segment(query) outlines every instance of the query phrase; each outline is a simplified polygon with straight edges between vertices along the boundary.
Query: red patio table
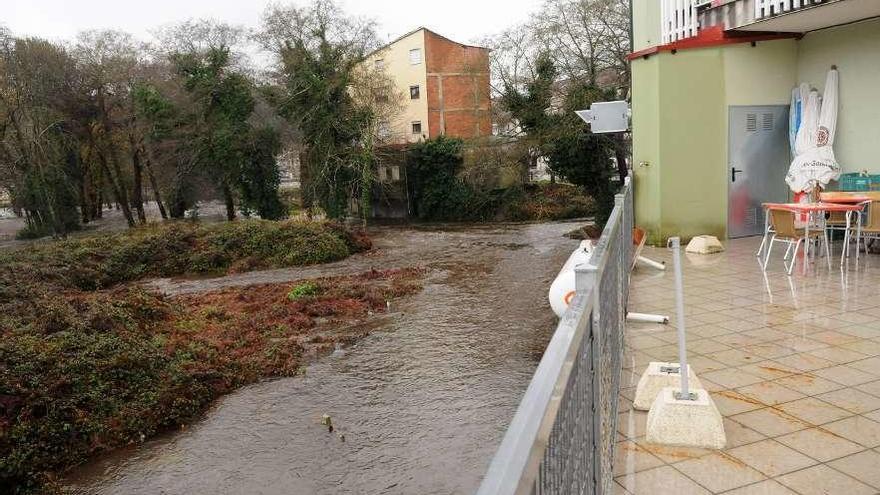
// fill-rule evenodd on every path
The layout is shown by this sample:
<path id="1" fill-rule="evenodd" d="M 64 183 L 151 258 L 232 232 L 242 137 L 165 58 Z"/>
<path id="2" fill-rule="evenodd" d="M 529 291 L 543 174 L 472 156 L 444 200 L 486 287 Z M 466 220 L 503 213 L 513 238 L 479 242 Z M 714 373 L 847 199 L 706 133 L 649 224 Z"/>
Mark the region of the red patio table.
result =
<path id="1" fill-rule="evenodd" d="M 846 214 L 846 219 L 847 223 L 845 232 L 844 245 L 841 255 L 841 260 L 840 264 L 843 265 L 845 258 L 848 254 L 848 247 L 851 236 L 851 217 L 853 212 L 857 212 L 862 210 L 863 206 L 860 204 L 829 202 L 824 201 L 815 203 L 763 203 L 762 205 L 765 210 L 765 219 L 764 240 L 761 245 L 766 243 L 767 237 L 769 234 L 769 215 L 766 211 L 773 210 L 781 210 L 790 211 L 796 213 L 811 213 L 842 212 Z M 809 256 L 809 244 L 805 244 L 804 269 L 806 271 L 806 264 Z M 805 228 L 805 233 L 809 235 L 809 220 Z M 857 260 L 859 255 L 857 249 L 856 254 Z"/>

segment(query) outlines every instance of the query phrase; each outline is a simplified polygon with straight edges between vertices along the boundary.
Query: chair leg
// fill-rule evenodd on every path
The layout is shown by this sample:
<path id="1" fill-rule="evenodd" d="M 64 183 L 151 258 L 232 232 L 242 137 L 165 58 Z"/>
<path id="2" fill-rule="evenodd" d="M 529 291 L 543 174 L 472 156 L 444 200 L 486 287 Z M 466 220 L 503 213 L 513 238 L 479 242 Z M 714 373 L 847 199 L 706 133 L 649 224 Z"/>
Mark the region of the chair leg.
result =
<path id="1" fill-rule="evenodd" d="M 766 271 L 769 261 L 773 246 L 776 241 L 776 235 L 774 234 L 771 238 L 768 246 L 763 265 L 763 270 Z"/>
<path id="2" fill-rule="evenodd" d="M 763 251 L 767 242 L 768 235 L 768 231 L 767 233 L 766 229 L 762 237 L 762 241 L 756 253 L 756 256 L 759 257 L 763 254 Z"/>
<path id="3" fill-rule="evenodd" d="M 790 258 L 791 250 L 793 246 L 793 244 L 792 243 L 788 243 L 784 258 L 784 261 L 788 261 Z"/>
<path id="4" fill-rule="evenodd" d="M 823 241 L 824 239 L 826 257 L 829 270 L 831 269 L 831 252 L 829 242 L 829 238 L 827 230 L 824 231 L 824 236 Z"/>
<path id="5" fill-rule="evenodd" d="M 798 239 L 796 243 L 791 263 L 788 267 L 788 275 L 791 275 L 795 266 L 797 263 L 797 255 L 800 249 L 800 246 L 803 239 Z M 806 251 L 804 256 L 807 256 Z"/>

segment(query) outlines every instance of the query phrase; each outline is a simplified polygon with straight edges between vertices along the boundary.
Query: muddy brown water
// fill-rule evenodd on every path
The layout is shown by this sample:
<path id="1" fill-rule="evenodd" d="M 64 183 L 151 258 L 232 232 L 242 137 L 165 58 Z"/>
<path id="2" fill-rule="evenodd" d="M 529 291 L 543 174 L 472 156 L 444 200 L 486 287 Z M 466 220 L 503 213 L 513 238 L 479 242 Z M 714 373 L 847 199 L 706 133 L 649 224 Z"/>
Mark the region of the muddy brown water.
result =
<path id="1" fill-rule="evenodd" d="M 422 292 L 392 306 L 392 313 L 378 321 L 378 330 L 354 345 L 310 363 L 302 376 L 265 381 L 239 390 L 217 401 L 197 422 L 180 431 L 113 454 L 76 471 L 66 483 L 73 494 L 445 494 L 474 493 L 557 323 L 546 300 L 547 287 L 578 242 L 562 236 L 578 224 L 566 222 L 463 227 L 381 228 L 373 233 L 376 250 L 329 265 L 299 269 L 266 271 L 208 280 L 158 280 L 151 285 L 169 293 L 198 292 L 222 287 L 356 272 L 372 268 L 421 265 L 431 268 Z M 330 414 L 336 430 L 331 434 L 320 424 L 322 414 Z"/>

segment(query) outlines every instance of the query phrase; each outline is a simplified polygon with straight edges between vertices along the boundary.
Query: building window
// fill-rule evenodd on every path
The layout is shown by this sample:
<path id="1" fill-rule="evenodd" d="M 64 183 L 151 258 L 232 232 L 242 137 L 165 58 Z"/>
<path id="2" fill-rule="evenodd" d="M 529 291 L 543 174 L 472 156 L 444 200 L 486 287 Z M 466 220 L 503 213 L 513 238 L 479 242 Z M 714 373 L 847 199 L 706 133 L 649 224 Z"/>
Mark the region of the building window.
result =
<path id="1" fill-rule="evenodd" d="M 391 167 L 391 177 L 392 181 L 400 181 L 400 167 L 395 165 Z"/>
<path id="2" fill-rule="evenodd" d="M 387 168 L 384 166 L 379 166 L 377 171 L 378 173 L 378 180 L 381 182 L 386 182 L 387 180 Z"/>
<path id="3" fill-rule="evenodd" d="M 417 65 L 421 64 L 422 60 L 421 48 L 419 48 L 409 50 L 409 56 L 411 65 Z"/>
<path id="4" fill-rule="evenodd" d="M 383 69 L 384 69 L 384 60 L 382 59 L 376 59 L 374 63 L 375 68 L 380 70 Z"/>
<path id="5" fill-rule="evenodd" d="M 381 87 L 376 90 L 375 99 L 376 103 L 383 104 L 388 103 L 389 99 L 389 96 L 393 90 L 389 87 Z"/>
<path id="6" fill-rule="evenodd" d="M 414 86 L 410 86 L 410 96 L 412 100 L 415 100 L 420 99 L 420 86 L 418 85 L 412 85 Z"/>
<path id="7" fill-rule="evenodd" d="M 422 125 L 420 121 L 416 121 L 412 122 L 412 134 L 417 135 L 421 135 L 422 133 Z"/>
<path id="8" fill-rule="evenodd" d="M 381 121 L 378 125 L 377 133 L 379 138 L 386 139 L 390 137 L 391 133 L 391 129 L 389 123 L 386 121 Z"/>

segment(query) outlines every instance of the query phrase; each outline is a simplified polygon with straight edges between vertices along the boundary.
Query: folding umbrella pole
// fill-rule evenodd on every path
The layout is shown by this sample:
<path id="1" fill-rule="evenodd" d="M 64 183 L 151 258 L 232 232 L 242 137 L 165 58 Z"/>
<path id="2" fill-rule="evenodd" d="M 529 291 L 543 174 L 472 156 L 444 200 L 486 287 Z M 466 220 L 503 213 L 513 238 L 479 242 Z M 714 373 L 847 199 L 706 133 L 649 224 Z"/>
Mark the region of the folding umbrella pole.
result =
<path id="1" fill-rule="evenodd" d="M 677 327 L 679 351 L 680 377 L 681 389 L 676 395 L 676 399 L 681 400 L 696 400 L 696 395 L 690 393 L 688 379 L 689 371 L 687 361 L 683 285 L 680 248 L 680 237 L 672 237 L 670 242 L 673 253 L 673 258 L 676 296 Z"/>
<path id="2" fill-rule="evenodd" d="M 701 385 L 691 388 L 689 383 L 692 371 L 688 367 L 687 361 L 680 238 L 674 236 L 669 242 L 673 252 L 673 258 L 675 282 L 679 357 L 678 369 L 679 387 L 669 386 L 662 388 L 655 397 L 648 413 L 646 429 L 646 441 L 650 443 L 719 449 L 725 447 L 726 441 L 722 417 L 710 395 Z M 641 380 L 637 390 L 636 399 L 638 399 L 638 388 L 648 390 L 647 384 L 652 378 L 644 376 L 645 386 Z M 654 382 L 659 382 L 658 378 L 653 378 Z M 650 363 L 655 366 L 662 363 Z"/>

